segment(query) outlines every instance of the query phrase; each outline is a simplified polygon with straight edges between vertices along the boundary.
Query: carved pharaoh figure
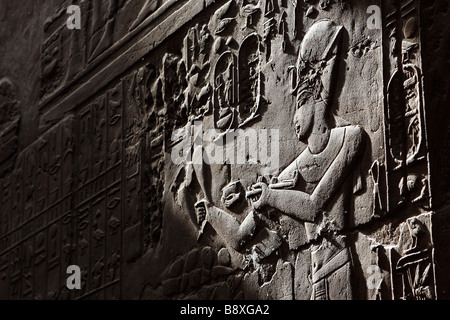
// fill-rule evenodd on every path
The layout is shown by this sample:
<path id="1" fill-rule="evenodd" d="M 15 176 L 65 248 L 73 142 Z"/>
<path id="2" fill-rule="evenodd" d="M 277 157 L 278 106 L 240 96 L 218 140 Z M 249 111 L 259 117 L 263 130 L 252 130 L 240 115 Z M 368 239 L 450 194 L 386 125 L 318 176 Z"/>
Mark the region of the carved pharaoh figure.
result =
<path id="1" fill-rule="evenodd" d="M 349 198 L 354 190 L 352 168 L 357 162 L 363 147 L 363 128 L 350 125 L 330 112 L 338 64 L 337 58 L 341 45 L 342 28 L 327 20 L 323 20 L 315 23 L 306 34 L 301 45 L 297 65 L 297 76 L 292 93 L 296 96 L 296 110 L 293 122 L 298 139 L 306 143 L 307 147 L 270 185 L 260 182 L 253 185 L 247 195 L 251 200 L 254 209 L 261 212 L 266 207 L 275 209 L 303 223 L 311 246 L 311 281 L 313 288 L 312 299 L 352 299 L 351 276 L 351 256 L 345 235 L 341 234 L 349 213 Z"/>

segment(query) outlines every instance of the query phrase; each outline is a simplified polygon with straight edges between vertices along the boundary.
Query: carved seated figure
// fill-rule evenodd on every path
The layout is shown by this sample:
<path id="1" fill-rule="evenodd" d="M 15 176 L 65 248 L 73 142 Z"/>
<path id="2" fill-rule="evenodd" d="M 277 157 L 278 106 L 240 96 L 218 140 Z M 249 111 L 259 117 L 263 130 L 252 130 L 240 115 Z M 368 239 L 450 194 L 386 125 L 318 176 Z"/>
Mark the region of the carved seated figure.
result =
<path id="1" fill-rule="evenodd" d="M 331 114 L 330 110 L 337 67 L 337 56 L 340 48 L 342 27 L 334 25 L 330 20 L 316 22 L 306 34 L 302 42 L 297 63 L 297 77 L 293 93 L 296 97 L 296 110 L 293 122 L 297 138 L 308 146 L 277 178 L 278 182 L 268 185 L 261 182 L 253 185 L 247 196 L 252 202 L 253 208 L 261 213 L 267 206 L 304 223 L 308 239 L 311 243 L 311 280 L 313 287 L 312 299 L 352 299 L 350 278 L 351 266 L 350 252 L 345 235 L 341 235 L 349 210 L 349 198 L 352 194 L 352 185 L 353 179 L 352 170 L 363 147 L 363 131 L 361 127 L 348 125 L 345 121 Z"/>

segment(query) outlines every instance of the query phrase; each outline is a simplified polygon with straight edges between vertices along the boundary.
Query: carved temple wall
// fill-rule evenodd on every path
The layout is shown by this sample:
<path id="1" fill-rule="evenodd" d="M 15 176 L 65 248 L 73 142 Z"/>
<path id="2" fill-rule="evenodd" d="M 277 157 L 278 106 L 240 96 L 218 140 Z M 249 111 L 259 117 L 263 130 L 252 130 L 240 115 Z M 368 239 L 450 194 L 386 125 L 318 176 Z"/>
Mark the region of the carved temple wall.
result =
<path id="1" fill-rule="evenodd" d="M 59 1 L 57 7 L 46 8 L 40 33 L 38 96 L 33 105 L 36 133 L 29 143 L 20 143 L 20 133 L 27 129 L 18 95 L 20 79 L 2 78 L 0 88 L 0 299 L 311 299 L 448 299 L 450 258 L 447 247 L 450 236 L 449 117 L 448 104 L 449 4 L 445 1 L 387 0 L 148 0 Z M 78 265 L 82 271 L 82 290 L 67 290 L 67 266 Z M 72 4 L 81 6 L 82 29 L 68 30 L 66 8 Z M 369 27 L 370 5 L 381 9 L 379 27 Z"/>

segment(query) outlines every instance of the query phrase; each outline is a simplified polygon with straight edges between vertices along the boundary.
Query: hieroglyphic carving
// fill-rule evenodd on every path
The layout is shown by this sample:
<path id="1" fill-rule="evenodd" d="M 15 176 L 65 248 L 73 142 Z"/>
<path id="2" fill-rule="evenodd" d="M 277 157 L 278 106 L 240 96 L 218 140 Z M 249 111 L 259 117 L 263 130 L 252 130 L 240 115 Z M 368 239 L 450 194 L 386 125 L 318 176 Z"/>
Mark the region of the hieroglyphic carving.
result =
<path id="1" fill-rule="evenodd" d="M 25 297 L 33 299 L 53 299 L 65 297 L 81 297 L 101 288 L 109 289 L 120 279 L 119 260 L 118 256 L 121 249 L 121 232 L 117 232 L 121 218 L 121 206 L 116 203 L 121 197 L 117 184 L 121 179 L 122 101 L 121 102 L 121 85 L 115 89 L 100 97 L 73 116 L 69 116 L 20 154 L 14 172 L 10 179 L 2 180 L 2 207 L 7 208 L 8 217 L 2 216 L 2 251 L 6 249 L 9 255 L 19 252 L 23 275 L 22 284 L 23 292 L 13 291 L 15 298 Z M 69 264 L 79 264 L 82 269 L 83 290 L 72 294 L 65 289 L 66 269 Z M 98 269 L 93 270 L 90 262 L 92 258 L 110 260 L 110 272 L 114 273 L 113 278 L 106 278 L 106 272 L 100 276 Z M 20 234 L 30 235 L 32 239 L 20 244 Z M 116 230 L 111 237 L 106 236 L 107 228 Z M 118 297 L 117 289 L 110 291 L 109 296 Z M 11 221 L 14 207 L 20 208 Z M 15 198 L 11 198 L 12 187 L 16 189 Z M 110 211 L 119 208 L 115 218 Z M 111 241 L 105 246 L 106 237 Z M 98 280 L 93 282 L 94 273 Z M 14 276 L 11 284 L 17 282 Z"/>
<path id="2" fill-rule="evenodd" d="M 92 124 L 91 108 L 89 107 L 82 110 L 78 115 L 78 129 L 77 136 L 78 138 L 77 163 L 76 188 L 81 190 L 78 193 L 80 197 L 76 201 L 80 203 L 89 197 L 90 190 L 88 189 L 91 185 L 87 183 L 92 179 L 92 168 L 90 163 L 92 151 L 92 141 L 91 143 L 92 136 L 91 132 Z"/>
<path id="3" fill-rule="evenodd" d="M 392 273 L 393 299 L 414 300 L 428 300 L 435 299 L 436 295 L 435 288 L 435 276 L 433 256 L 434 247 L 432 243 L 430 231 L 431 227 L 431 214 L 425 214 L 417 217 L 409 218 L 403 225 L 401 236 L 397 246 L 391 249 L 390 256 L 392 267 Z"/>
<path id="4" fill-rule="evenodd" d="M 56 93 L 79 76 L 89 65 L 111 47 L 117 39 L 124 36 L 126 30 L 116 28 L 116 21 L 123 19 L 123 9 L 126 3 L 126 0 L 108 0 L 107 2 L 99 0 L 89 2 L 81 1 L 75 1 L 73 4 L 79 5 L 82 13 L 89 18 L 82 19 L 82 25 L 80 30 L 69 30 L 66 25 L 66 8 L 62 7 L 56 10 L 54 14 L 47 19 L 44 28 L 44 36 L 41 53 L 42 56 L 41 61 L 42 76 L 41 87 L 41 99 L 46 103 L 48 99 L 52 99 Z"/>
<path id="5" fill-rule="evenodd" d="M 11 188 L 10 179 L 6 179 L 2 180 L 2 189 L 1 204 L 2 220 L 1 218 L 2 224 L 2 234 L 6 234 L 12 229 L 11 226 L 11 219 L 10 215 L 11 205 Z"/>
<path id="6" fill-rule="evenodd" d="M 215 124 L 217 128 L 223 131 L 244 126 L 259 116 L 260 107 L 264 101 L 262 94 L 262 86 L 260 70 L 261 57 L 260 50 L 260 41 L 257 34 L 252 34 L 243 40 L 239 50 L 238 57 L 230 51 L 222 53 L 216 63 L 214 70 L 214 101 L 213 99 Z"/>
<path id="7" fill-rule="evenodd" d="M 386 113 L 387 125 L 386 129 L 387 151 L 387 166 L 390 192 L 390 205 L 392 210 L 406 201 L 410 201 L 426 208 L 430 206 L 427 160 L 427 143 L 425 123 L 423 88 L 421 71 L 420 42 L 418 10 L 418 5 L 416 1 L 399 1 L 383 6 L 386 13 L 384 33 L 386 45 L 384 52 L 385 60 L 384 64 L 389 72 L 389 79 L 386 77 Z"/>
<path id="8" fill-rule="evenodd" d="M 52 300 L 57 298 L 59 293 L 61 277 L 60 263 L 61 255 L 61 238 L 60 221 L 55 222 L 48 227 L 47 242 L 48 253 L 47 264 L 47 287 L 46 298 Z"/>
<path id="9" fill-rule="evenodd" d="M 212 204 L 210 190 L 206 190 L 204 181 L 204 165 L 187 164 L 179 173 L 174 184 L 175 197 L 182 207 L 189 206 L 186 196 L 186 188 L 192 188 L 193 171 L 199 187 L 198 196 L 205 198 L 196 204 L 197 217 L 200 227 L 199 240 L 204 230 L 205 222 L 209 223 L 223 240 L 235 261 L 233 266 L 246 270 L 250 265 L 259 272 L 248 276 L 259 278 L 262 283 L 267 282 L 265 293 L 278 296 L 277 290 L 271 289 L 278 282 L 287 281 L 284 277 L 294 277 L 279 257 L 274 269 L 274 261 L 268 258 L 281 246 L 280 227 L 271 218 L 273 209 L 266 212 L 265 207 L 272 207 L 282 215 L 292 216 L 295 220 L 286 224 L 288 234 L 292 225 L 299 224 L 299 220 L 306 225 L 308 240 L 318 242 L 311 250 L 313 288 L 313 298 L 352 298 L 350 280 L 350 252 L 345 235 L 338 234 L 344 229 L 344 213 L 349 210 L 341 207 L 357 188 L 352 188 L 349 169 L 357 161 L 362 149 L 362 128 L 351 126 L 336 117 L 331 122 L 330 103 L 336 78 L 336 57 L 340 52 L 341 28 L 328 21 L 322 21 L 312 26 L 302 44 L 296 69 L 296 80 L 292 89 L 297 96 L 297 112 L 294 119 L 295 128 L 298 138 L 307 141 L 309 147 L 275 179 L 269 184 L 262 179 L 247 192 L 247 196 L 252 202 L 254 212 L 242 202 L 243 189 L 239 181 L 231 182 L 222 189 L 222 205 Z M 239 59 L 230 51 L 223 52 L 218 59 L 214 71 L 214 125 L 224 131 L 238 125 L 237 115 L 251 113 L 251 108 L 256 105 L 258 90 L 247 90 L 253 86 L 259 89 L 259 40 L 257 35 L 250 35 L 243 43 Z M 338 278 L 348 284 L 347 289 L 329 289 L 328 280 Z M 236 73 L 241 76 L 239 83 L 242 89 L 236 93 Z M 293 291 L 286 290 L 280 297 L 286 298 L 293 297 Z M 236 253 L 241 253 L 245 256 L 236 265 Z M 230 109 L 238 102 L 242 105 L 242 109 Z M 238 221 L 233 215 L 246 212 Z M 340 199 L 337 206 L 330 202 L 334 198 Z M 335 123 L 337 127 L 329 128 L 328 123 Z M 319 131 L 328 138 L 319 138 Z M 321 45 L 316 44 L 316 39 L 321 39 Z M 185 182 L 177 182 L 180 176 Z M 219 113 L 228 107 L 228 112 Z M 341 190 L 341 183 L 347 188 Z M 310 136 L 311 128 L 315 134 Z M 193 151 L 195 157 L 198 148 Z M 251 107 L 246 112 L 245 106 Z M 312 170 L 315 164 L 318 169 Z"/>
<path id="10" fill-rule="evenodd" d="M 121 248 L 121 209 L 120 203 L 121 188 L 113 188 L 107 191 L 106 206 L 106 210 L 107 216 L 105 217 L 107 226 L 106 229 L 106 248 L 105 252 L 107 259 L 110 259 L 110 266 L 107 266 L 107 270 L 106 281 L 112 282 L 120 278 L 120 264 L 119 264 Z M 114 291 L 111 294 L 112 297 L 114 295 Z"/>
<path id="11" fill-rule="evenodd" d="M 76 232 L 77 232 L 76 261 L 77 265 L 80 266 L 82 274 L 81 283 L 81 291 L 74 293 L 78 296 L 82 296 L 89 291 L 89 285 L 85 276 L 88 272 L 89 262 L 89 254 L 92 244 L 90 241 L 90 236 L 89 232 L 90 228 L 89 223 L 89 216 L 90 212 L 88 207 L 82 207 L 77 210 L 76 219 L 77 223 Z"/>
<path id="12" fill-rule="evenodd" d="M 23 253 L 22 276 L 22 281 L 21 285 L 22 291 L 22 298 L 27 299 L 32 299 L 33 295 L 33 254 L 34 256 L 33 248 L 33 244 L 32 239 L 29 239 L 23 243 Z"/>
<path id="13" fill-rule="evenodd" d="M 124 4 L 126 0 L 109 0 L 107 6 L 105 6 L 103 0 L 94 0 L 92 3 L 92 22 L 90 26 L 90 35 L 89 52 L 88 56 L 90 61 L 107 49 L 113 44 L 114 30 L 116 20 L 116 16 L 118 12 Z"/>
<path id="14" fill-rule="evenodd" d="M 47 18 L 44 27 L 44 37 L 41 50 L 41 69 L 42 75 L 40 96 L 43 98 L 50 95 L 70 81 L 78 74 L 82 71 L 86 63 L 86 57 L 83 53 L 83 48 L 86 41 L 87 34 L 85 33 L 87 21 L 84 21 L 83 28 L 72 33 L 66 26 L 66 8 L 63 7 L 56 10 L 54 14 Z M 82 1 L 79 3 L 81 12 L 89 12 L 88 7 L 88 3 Z"/>
<path id="15" fill-rule="evenodd" d="M 241 126 L 258 116 L 258 111 L 261 100 L 261 80 L 260 65 L 259 40 L 257 35 L 253 34 L 244 39 L 239 52 L 239 104 L 239 122 Z"/>
<path id="16" fill-rule="evenodd" d="M 142 140 L 138 137 L 141 135 L 140 128 L 140 121 L 139 119 L 142 115 L 147 103 L 145 100 L 148 94 L 140 91 L 141 87 L 146 88 L 146 75 L 142 68 L 139 75 L 133 74 L 134 78 L 129 89 L 131 95 L 135 100 L 130 103 L 130 112 L 125 115 L 126 126 L 124 134 L 124 155 L 123 172 L 124 178 L 122 202 L 124 215 L 121 222 L 124 228 L 124 241 L 128 243 L 137 242 L 135 250 L 127 250 L 125 258 L 128 261 L 133 260 L 139 256 L 141 252 L 142 243 L 142 226 L 141 221 L 142 211 L 142 207 L 138 201 L 142 183 L 141 179 L 142 175 L 141 161 L 142 151 Z M 143 86 L 139 85 L 139 81 L 143 81 Z M 127 246 L 131 249 L 130 243 Z"/>
<path id="17" fill-rule="evenodd" d="M 245 27 L 254 28 L 257 22 L 255 17 L 259 16 L 261 12 L 261 0 L 245 0 L 247 1 L 242 1 L 242 6 L 240 12 L 245 18 Z"/>
<path id="18" fill-rule="evenodd" d="M 123 102 L 122 93 L 120 87 L 117 87 L 108 91 L 106 97 L 107 131 L 107 142 L 106 165 L 108 169 L 107 176 L 107 184 L 110 185 L 120 179 L 121 175 L 121 169 L 119 165 L 123 160 L 123 135 L 122 131 L 123 113 Z"/>
<path id="19" fill-rule="evenodd" d="M 90 242 L 90 251 L 89 262 L 91 266 L 89 275 L 90 283 L 89 289 L 92 291 L 96 290 L 105 284 L 104 267 L 105 261 L 105 227 L 106 223 L 105 214 L 105 207 L 106 203 L 105 199 L 106 195 L 103 191 L 99 196 L 93 199 L 90 205 L 90 217 L 91 221 L 90 228 L 90 232 L 91 237 Z M 95 293 L 95 297 L 102 298 L 102 293 Z"/>
<path id="20" fill-rule="evenodd" d="M 215 124 L 217 128 L 225 131 L 231 128 L 237 121 L 236 99 L 237 93 L 237 60 L 235 55 L 232 52 L 228 51 L 221 55 L 216 64 L 214 72 L 214 108 Z"/>
<path id="21" fill-rule="evenodd" d="M 235 299 L 241 297 L 243 293 L 238 289 L 242 279 L 241 275 L 232 275 L 233 270 L 230 266 L 230 258 L 226 248 L 222 248 L 217 254 L 210 246 L 203 246 L 205 247 L 195 248 L 184 255 L 176 258 L 170 266 L 164 271 L 163 276 L 162 287 L 164 295 L 168 298 L 202 299 L 207 300 L 220 298 Z"/>
<path id="22" fill-rule="evenodd" d="M 146 1 L 142 7 L 136 19 L 132 24 L 130 28 L 130 30 L 131 30 L 135 29 L 138 25 L 142 23 L 146 17 L 147 17 L 157 9 L 160 7 L 162 0 L 146 0 Z"/>
<path id="23" fill-rule="evenodd" d="M 19 123 L 21 118 L 19 111 L 19 103 L 16 99 L 17 92 L 15 86 L 9 78 L 5 77 L 0 80 L 0 175 L 3 175 L 5 171 L 11 168 L 14 162 L 14 155 L 16 154 L 18 147 L 18 139 L 17 135 L 19 127 Z"/>
<path id="24" fill-rule="evenodd" d="M 187 77 L 186 75 L 187 87 L 184 93 L 185 102 L 182 108 L 186 110 L 187 114 L 191 117 L 198 119 L 210 111 L 211 92 L 211 86 L 206 81 L 210 74 L 211 65 L 210 59 L 212 44 L 212 37 L 206 25 L 201 26 L 197 25 L 196 27 L 190 29 L 184 40 L 184 58 L 186 65 Z M 216 54 L 222 45 L 220 41 L 222 38 L 218 37 L 216 41 L 219 41 L 216 50 Z"/>

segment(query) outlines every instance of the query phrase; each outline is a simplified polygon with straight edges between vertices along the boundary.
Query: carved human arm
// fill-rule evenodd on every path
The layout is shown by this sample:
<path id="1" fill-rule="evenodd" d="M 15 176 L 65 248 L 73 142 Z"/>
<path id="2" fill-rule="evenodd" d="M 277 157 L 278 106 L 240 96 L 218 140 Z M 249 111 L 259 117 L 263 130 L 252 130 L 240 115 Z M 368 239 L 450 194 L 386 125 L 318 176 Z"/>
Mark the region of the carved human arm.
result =
<path id="1" fill-rule="evenodd" d="M 271 189 L 264 183 L 258 183 L 253 186 L 260 192 L 260 198 L 252 203 L 254 208 L 257 210 L 267 206 L 274 208 L 288 215 L 299 219 L 305 221 L 313 222 L 314 221 L 319 210 L 319 205 L 314 196 L 301 191 L 293 190 L 281 190 Z"/>
<path id="2" fill-rule="evenodd" d="M 351 167 L 359 153 L 362 147 L 362 128 L 358 127 L 347 127 L 344 145 L 338 155 L 320 181 L 311 195 L 301 191 L 293 190 L 278 190 L 270 189 L 266 184 L 262 183 L 254 184 L 253 189 L 261 194 L 257 201 L 252 202 L 253 206 L 257 210 L 265 206 L 273 207 L 286 214 L 304 221 L 313 222 L 316 218 L 319 212 L 324 209 L 330 200 L 337 191 L 349 172 Z"/>
<path id="3" fill-rule="evenodd" d="M 250 212 L 242 223 L 241 223 L 231 215 L 224 211 L 216 207 L 206 200 L 203 200 L 196 203 L 195 207 L 204 207 L 206 213 L 205 218 L 216 231 L 225 241 L 229 245 L 234 249 L 238 251 L 242 250 L 243 246 L 253 237 L 256 229 L 256 222 L 254 213 Z"/>

